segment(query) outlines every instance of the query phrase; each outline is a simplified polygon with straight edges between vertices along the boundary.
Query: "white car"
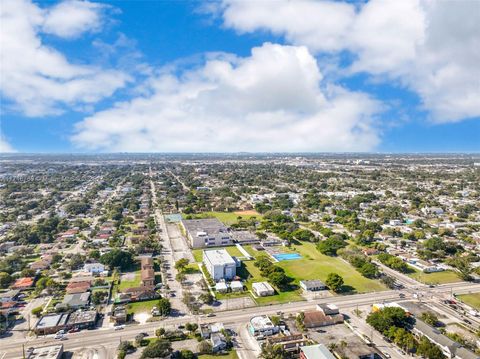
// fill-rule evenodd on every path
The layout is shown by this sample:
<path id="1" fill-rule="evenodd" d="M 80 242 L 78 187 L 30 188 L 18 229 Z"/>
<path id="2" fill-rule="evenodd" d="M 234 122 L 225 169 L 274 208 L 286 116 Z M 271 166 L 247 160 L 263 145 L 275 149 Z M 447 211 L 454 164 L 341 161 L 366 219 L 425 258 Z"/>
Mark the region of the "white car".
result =
<path id="1" fill-rule="evenodd" d="M 114 330 L 123 330 L 125 327 L 125 325 L 118 325 L 114 327 Z"/>

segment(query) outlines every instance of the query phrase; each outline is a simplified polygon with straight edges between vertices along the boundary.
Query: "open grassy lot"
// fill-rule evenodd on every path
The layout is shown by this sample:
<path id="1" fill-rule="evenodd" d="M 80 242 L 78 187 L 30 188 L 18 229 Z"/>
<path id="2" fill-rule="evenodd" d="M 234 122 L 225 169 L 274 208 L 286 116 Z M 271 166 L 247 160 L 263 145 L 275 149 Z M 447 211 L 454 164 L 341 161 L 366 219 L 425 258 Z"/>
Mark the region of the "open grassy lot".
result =
<path id="1" fill-rule="evenodd" d="M 228 354 L 222 355 L 209 355 L 205 354 L 201 355 L 198 356 L 198 359 L 238 359 L 238 357 L 236 353 L 236 351 L 232 350 L 233 351 L 229 351 Z"/>
<path id="2" fill-rule="evenodd" d="M 153 299 L 153 300 L 131 303 L 127 304 L 127 314 L 144 313 L 151 313 L 151 309 L 155 306 L 158 306 L 158 299 Z"/>
<path id="3" fill-rule="evenodd" d="M 209 250 L 212 249 L 226 249 L 227 251 L 231 256 L 242 257 L 244 256 L 239 250 L 236 246 L 229 246 L 225 247 L 216 247 L 208 248 Z M 192 252 L 196 262 L 202 262 L 203 258 L 203 249 L 193 249 Z"/>
<path id="4" fill-rule="evenodd" d="M 420 282 L 427 284 L 442 284 L 449 283 L 460 282 L 461 280 L 457 274 L 453 271 L 448 271 L 429 273 L 425 273 L 415 269 L 414 273 L 409 274 L 409 276 Z"/>
<path id="5" fill-rule="evenodd" d="M 213 211 L 209 212 L 206 212 L 201 214 L 197 214 L 196 213 L 195 218 L 212 218 L 212 217 L 216 218 L 226 225 L 228 226 L 238 222 L 238 218 L 240 217 L 243 219 L 248 219 L 254 217 L 255 217 L 259 219 L 263 216 L 260 214 L 245 214 L 243 213 L 241 214 L 233 212 L 218 212 Z"/>
<path id="6" fill-rule="evenodd" d="M 252 289 L 252 284 L 255 282 L 269 281 L 262 276 L 259 269 L 254 266 L 254 261 L 253 260 L 249 261 L 243 261 L 241 268 L 237 269 L 237 274 L 243 278 L 246 279 L 245 283 L 249 291 L 253 290 Z M 256 302 L 262 305 L 268 304 L 283 303 L 287 302 L 300 301 L 305 299 L 300 295 L 299 289 L 294 290 L 282 292 L 277 290 L 277 294 L 273 296 L 264 297 L 260 298 L 255 298 Z"/>
<path id="7" fill-rule="evenodd" d="M 360 293 L 386 290 L 385 286 L 377 280 L 368 279 L 362 276 L 349 264 L 340 258 L 327 256 L 322 254 L 316 249 L 315 244 L 307 242 L 301 242 L 295 245 L 291 248 L 303 256 L 301 259 L 295 260 L 282 261 L 276 264 L 285 269 L 286 274 L 295 279 L 294 283 L 298 283 L 302 279 L 318 279 L 325 281 L 329 273 L 335 272 L 342 276 L 345 282 L 344 289 L 345 292 L 353 292 Z"/>
<path id="8" fill-rule="evenodd" d="M 139 268 L 138 270 L 137 270 L 133 272 L 122 273 L 121 277 L 120 282 L 118 285 L 118 291 L 121 291 L 127 288 L 140 286 L 141 282 L 141 272 Z M 125 278 L 125 275 L 129 277 L 128 279 L 122 279 Z"/>
<path id="9" fill-rule="evenodd" d="M 478 310 L 480 310 L 480 293 L 473 293 L 471 294 L 460 295 L 456 297 L 458 298 L 465 303 Z"/>

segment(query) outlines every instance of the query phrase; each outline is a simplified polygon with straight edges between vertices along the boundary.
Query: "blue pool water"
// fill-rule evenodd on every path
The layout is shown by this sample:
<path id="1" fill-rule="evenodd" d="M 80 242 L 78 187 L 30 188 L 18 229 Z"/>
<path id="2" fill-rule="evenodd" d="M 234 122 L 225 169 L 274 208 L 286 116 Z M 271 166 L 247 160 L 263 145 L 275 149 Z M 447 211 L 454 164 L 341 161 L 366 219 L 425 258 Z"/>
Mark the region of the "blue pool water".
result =
<path id="1" fill-rule="evenodd" d="M 302 258 L 303 257 L 299 254 L 295 253 L 279 253 L 281 254 L 276 254 L 272 255 L 275 259 L 279 261 L 288 260 L 294 260 Z"/>

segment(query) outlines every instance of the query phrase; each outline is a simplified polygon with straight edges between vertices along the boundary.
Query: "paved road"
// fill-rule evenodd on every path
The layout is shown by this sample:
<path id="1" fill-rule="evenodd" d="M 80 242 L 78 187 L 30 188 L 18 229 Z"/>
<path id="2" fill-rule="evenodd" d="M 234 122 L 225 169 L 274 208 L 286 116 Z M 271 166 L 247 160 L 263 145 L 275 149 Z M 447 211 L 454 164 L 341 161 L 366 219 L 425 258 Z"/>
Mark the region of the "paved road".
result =
<path id="1" fill-rule="evenodd" d="M 313 309 L 316 303 L 335 303 L 341 310 L 352 309 L 364 305 L 370 305 L 377 302 L 385 302 L 398 301 L 400 292 L 406 296 L 404 300 L 412 299 L 411 293 L 404 291 L 390 291 L 344 296 L 340 296 L 307 302 L 298 302 L 251 308 L 217 313 L 216 317 L 195 316 L 189 315 L 173 318 L 169 318 L 161 322 L 149 323 L 128 326 L 124 330 L 118 331 L 111 329 L 101 329 L 68 334 L 69 339 L 63 342 L 65 350 L 74 351 L 87 347 L 99 345 L 111 345 L 125 339 L 132 340 L 139 331 L 153 333 L 156 328 L 163 326 L 173 326 L 195 321 L 199 323 L 208 323 L 221 322 L 225 324 L 246 325 L 251 317 L 261 314 L 272 315 L 280 311 L 287 313 L 295 313 L 302 310 Z M 26 347 L 47 345 L 56 342 L 51 335 L 46 337 L 10 340 L 0 339 L 0 358 L 5 352 L 5 359 L 21 357 L 22 343 Z M 462 283 L 457 283 L 452 285 L 445 285 L 425 289 L 433 295 L 438 295 L 453 288 L 456 293 L 480 292 L 480 284 Z M 246 351 L 252 350 L 249 347 Z"/>

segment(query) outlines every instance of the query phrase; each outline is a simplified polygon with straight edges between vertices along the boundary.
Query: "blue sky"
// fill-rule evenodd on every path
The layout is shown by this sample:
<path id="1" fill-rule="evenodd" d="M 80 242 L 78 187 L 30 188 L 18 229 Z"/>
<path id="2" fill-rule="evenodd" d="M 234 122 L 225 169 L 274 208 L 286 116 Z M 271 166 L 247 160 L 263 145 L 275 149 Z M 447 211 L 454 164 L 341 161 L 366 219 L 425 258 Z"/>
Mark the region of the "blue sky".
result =
<path id="1" fill-rule="evenodd" d="M 480 152 L 479 25 L 479 3 L 470 1 L 425 3 L 421 1 L 388 2 L 372 0 L 368 2 L 286 1 L 252 2 L 223 1 L 207 3 L 191 1 L 112 1 L 106 2 L 6 0 L 1 12 L 6 25 L 1 27 L 3 42 L 1 77 L 1 150 L 24 152 L 85 152 L 298 151 Z"/>

